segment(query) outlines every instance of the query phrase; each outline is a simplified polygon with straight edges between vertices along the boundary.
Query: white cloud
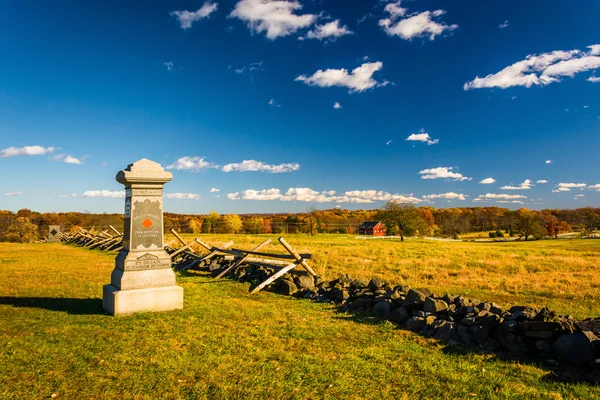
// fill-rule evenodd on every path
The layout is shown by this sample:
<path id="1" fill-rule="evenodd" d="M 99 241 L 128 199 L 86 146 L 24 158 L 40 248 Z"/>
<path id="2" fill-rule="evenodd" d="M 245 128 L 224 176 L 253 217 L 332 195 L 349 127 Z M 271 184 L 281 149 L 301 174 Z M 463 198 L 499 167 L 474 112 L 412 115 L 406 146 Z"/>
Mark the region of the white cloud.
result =
<path id="1" fill-rule="evenodd" d="M 280 173 L 296 171 L 300 169 L 300 163 L 286 163 L 275 165 L 266 164 L 262 162 L 254 160 L 245 160 L 240 163 L 233 163 L 227 164 L 222 167 L 222 171 L 226 172 L 239 171 L 237 172 L 256 171 L 274 173 Z"/>
<path id="2" fill-rule="evenodd" d="M 195 171 L 196 172 L 202 169 L 211 168 L 219 168 L 219 166 L 211 162 L 205 161 L 205 157 L 191 157 L 187 156 L 178 159 L 172 164 L 167 166 L 166 169 L 187 170 Z"/>
<path id="3" fill-rule="evenodd" d="M 421 174 L 421 179 L 451 179 L 457 181 L 471 180 L 473 178 L 463 176 L 463 175 L 457 172 L 453 172 L 453 167 L 438 167 L 436 168 L 432 168 L 419 171 L 420 176 Z"/>
<path id="4" fill-rule="evenodd" d="M 235 199 L 248 200 L 254 200 L 261 201 L 272 200 L 276 200 L 281 198 L 281 194 L 279 189 L 273 189 L 255 190 L 249 189 L 243 191 L 241 197 Z"/>
<path id="5" fill-rule="evenodd" d="M 386 146 L 392 143 L 393 141 L 394 140 L 389 140 L 386 142 Z"/>
<path id="6" fill-rule="evenodd" d="M 599 77 L 592 76 L 587 79 L 589 82 L 596 83 L 600 82 L 600 77 Z"/>
<path id="7" fill-rule="evenodd" d="M 572 189 L 579 189 L 583 190 L 588 186 L 584 183 L 564 183 L 562 182 L 557 185 L 557 189 L 553 190 L 554 193 L 570 191 Z"/>
<path id="8" fill-rule="evenodd" d="M 524 204 L 524 202 L 519 200 L 514 200 L 512 201 L 511 202 L 511 203 L 520 204 Z"/>
<path id="9" fill-rule="evenodd" d="M 267 103 L 270 105 L 276 107 L 281 107 L 281 104 L 280 104 L 275 101 L 275 99 L 271 98 L 269 102 Z"/>
<path id="10" fill-rule="evenodd" d="M 346 191 L 342 197 L 336 201 L 341 202 L 364 203 L 371 203 L 375 201 L 388 201 L 403 202 L 418 203 L 422 201 L 422 200 L 415 197 L 412 194 L 407 196 L 398 193 L 394 194 L 388 192 L 372 190 L 354 190 L 354 191 Z"/>
<path id="11" fill-rule="evenodd" d="M 230 16 L 237 18 L 247 23 L 248 27 L 254 32 L 259 33 L 266 32 L 266 37 L 271 40 L 293 34 L 300 29 L 310 27 L 315 21 L 318 16 L 311 14 L 298 15 L 293 12 L 302 9 L 302 5 L 297 1 L 293 0 L 240 0 L 236 5 Z"/>
<path id="12" fill-rule="evenodd" d="M 263 61 L 259 61 L 261 62 L 253 62 L 246 66 L 242 66 L 241 68 L 235 69 L 234 68 L 234 72 L 238 74 L 249 73 L 253 73 L 257 71 L 264 71 L 265 69 L 263 66 Z M 228 69 L 232 69 L 230 65 Z"/>
<path id="13" fill-rule="evenodd" d="M 281 201 L 293 201 L 316 202 L 328 202 L 335 201 L 333 197 L 329 195 L 329 192 L 319 192 L 309 188 L 289 188 L 285 195 L 281 197 Z"/>
<path id="14" fill-rule="evenodd" d="M 125 191 L 119 191 L 97 190 L 93 190 L 91 191 L 87 191 L 82 194 L 83 197 L 98 197 L 119 198 L 124 198 L 125 196 Z"/>
<path id="15" fill-rule="evenodd" d="M 193 23 L 205 18 L 209 17 L 217 8 L 217 3 L 205 2 L 201 8 L 194 12 L 186 11 L 174 11 L 169 14 L 176 16 L 179 22 L 182 29 L 186 29 L 191 28 Z"/>
<path id="16" fill-rule="evenodd" d="M 579 199 L 577 198 L 583 197 L 586 195 L 584 194 L 578 194 L 574 196 L 574 199 Z"/>
<path id="17" fill-rule="evenodd" d="M 78 195 L 74 193 L 70 194 L 58 194 L 58 197 L 62 198 L 77 197 Z"/>
<path id="18" fill-rule="evenodd" d="M 594 185 L 590 185 L 588 188 L 588 189 L 593 190 L 599 191 L 600 193 L 600 184 L 596 184 Z"/>
<path id="19" fill-rule="evenodd" d="M 445 14 L 444 10 L 427 11 L 406 15 L 408 9 L 401 7 L 401 0 L 394 3 L 389 3 L 385 6 L 384 10 L 389 14 L 388 18 L 380 19 L 379 24 L 389 36 L 398 36 L 406 40 L 410 40 L 414 38 L 428 38 L 432 40 L 446 31 L 450 32 L 458 28 L 457 24 L 448 25 L 443 22 L 437 22 L 433 19 L 439 20 L 440 17 Z"/>
<path id="20" fill-rule="evenodd" d="M 512 200 L 521 199 L 525 199 L 528 197 L 521 195 L 499 194 L 486 193 L 488 194 L 482 194 L 477 197 L 474 201 L 489 200 Z"/>
<path id="21" fill-rule="evenodd" d="M 536 183 L 541 184 L 545 184 L 549 182 L 546 180 L 537 180 Z"/>
<path id="22" fill-rule="evenodd" d="M 211 188 L 210 191 L 210 193 L 220 192 L 220 189 L 216 188 Z"/>
<path id="23" fill-rule="evenodd" d="M 424 199 L 436 199 L 438 198 L 451 199 L 466 200 L 467 195 L 466 197 L 464 194 L 460 194 L 453 192 L 447 192 L 449 193 L 437 194 L 432 194 L 423 196 Z"/>
<path id="24" fill-rule="evenodd" d="M 498 26 L 500 29 L 503 29 L 509 26 L 510 25 L 509 21 L 506 21 L 502 23 Z"/>
<path id="25" fill-rule="evenodd" d="M 334 109 L 341 109 L 342 107 L 340 103 L 339 102 L 335 102 L 333 106 Z"/>
<path id="26" fill-rule="evenodd" d="M 70 164 L 82 164 L 84 160 L 87 156 L 80 159 L 70 156 L 72 155 L 59 154 L 52 157 L 52 160 L 62 161 L 62 162 Z"/>
<path id="27" fill-rule="evenodd" d="M 272 188 L 263 190 L 253 190 L 251 189 L 227 194 L 227 198 L 231 200 L 273 200 L 322 203 L 332 202 L 343 203 L 372 203 L 376 201 L 388 201 L 418 203 L 422 202 L 422 200 L 411 195 L 392 194 L 384 191 L 368 190 L 360 190 L 348 191 L 340 195 L 336 195 L 336 191 L 332 190 L 326 191 L 317 191 L 310 188 L 289 188 L 284 195 L 279 189 Z"/>
<path id="28" fill-rule="evenodd" d="M 480 181 L 479 183 L 482 184 L 492 184 L 496 182 L 496 180 L 495 179 L 490 177 L 491 178 L 486 178 Z"/>
<path id="29" fill-rule="evenodd" d="M 72 155 L 67 155 L 63 160 L 64 163 L 75 164 L 82 164 L 82 160 L 71 156 Z"/>
<path id="30" fill-rule="evenodd" d="M 316 39 L 320 40 L 327 39 L 332 41 L 340 37 L 346 35 L 350 35 L 354 33 L 349 30 L 347 26 L 340 26 L 340 20 L 338 19 L 321 25 L 317 25 L 314 29 L 309 31 L 304 37 L 299 37 L 299 40 L 310 39 Z"/>
<path id="31" fill-rule="evenodd" d="M 167 69 L 169 71 L 173 71 L 174 65 L 175 64 L 171 61 L 167 61 L 169 62 L 164 62 L 163 64 Z"/>
<path id="32" fill-rule="evenodd" d="M 166 197 L 170 199 L 185 200 L 191 199 L 192 200 L 198 200 L 200 199 L 200 195 L 192 193 L 181 193 L 177 192 L 179 193 L 172 193 L 166 194 Z"/>
<path id="33" fill-rule="evenodd" d="M 531 189 L 531 186 L 533 186 L 533 182 L 529 179 L 527 179 L 517 186 L 504 186 L 500 188 L 503 190 L 527 190 Z"/>
<path id="34" fill-rule="evenodd" d="M 26 146 L 19 148 L 15 147 L 11 147 L 4 149 L 0 151 L 0 158 L 4 158 L 22 155 L 43 155 L 52 152 L 57 148 L 53 147 L 45 147 L 34 145 L 36 146 Z"/>
<path id="35" fill-rule="evenodd" d="M 418 134 L 412 134 L 404 140 L 407 141 L 417 141 L 426 143 L 429 145 L 431 145 L 439 143 L 439 139 L 432 139 L 429 135 L 429 134 L 424 131 L 423 127 Z"/>
<path id="36" fill-rule="evenodd" d="M 347 69 L 335 69 L 319 70 L 311 76 L 300 75 L 294 80 L 299 81 L 311 86 L 328 87 L 336 86 L 349 88 L 351 93 L 359 93 L 375 87 L 385 86 L 390 83 L 385 80 L 382 83 L 372 78 L 374 73 L 382 69 L 383 65 L 382 62 L 372 62 L 370 63 L 365 63 L 353 70 L 350 74 Z"/>
<path id="37" fill-rule="evenodd" d="M 546 159 L 545 164 L 550 164 L 554 162 L 551 160 L 547 160 Z"/>
<path id="38" fill-rule="evenodd" d="M 23 195 L 23 192 L 8 192 L 4 193 L 4 196 L 12 197 L 16 196 L 20 196 Z"/>
<path id="39" fill-rule="evenodd" d="M 505 88 L 516 86 L 524 86 L 528 88 L 534 85 L 541 86 L 560 81 L 560 77 L 566 76 L 571 77 L 578 73 L 598 68 L 600 67 L 600 59 L 593 49 L 586 53 L 579 50 L 559 51 L 554 51 L 537 55 L 528 55 L 526 59 L 515 63 L 494 74 L 490 74 L 482 78 L 477 76 L 475 79 L 464 84 L 464 90 L 480 88 L 490 88 L 494 87 Z"/>
<path id="40" fill-rule="evenodd" d="M 589 54 L 594 55 L 600 55 L 600 44 L 598 44 L 589 46 L 586 47 L 590 49 Z"/>

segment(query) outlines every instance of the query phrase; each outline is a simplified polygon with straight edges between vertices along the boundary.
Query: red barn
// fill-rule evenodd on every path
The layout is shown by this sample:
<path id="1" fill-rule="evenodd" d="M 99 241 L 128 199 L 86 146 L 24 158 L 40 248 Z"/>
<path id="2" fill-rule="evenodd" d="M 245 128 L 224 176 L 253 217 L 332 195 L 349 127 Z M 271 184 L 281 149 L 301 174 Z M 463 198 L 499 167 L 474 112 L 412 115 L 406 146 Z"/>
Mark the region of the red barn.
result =
<path id="1" fill-rule="evenodd" d="M 363 235 L 384 236 L 386 235 L 386 228 L 384 224 L 378 221 L 372 221 L 368 222 L 365 222 L 359 226 L 359 234 Z"/>

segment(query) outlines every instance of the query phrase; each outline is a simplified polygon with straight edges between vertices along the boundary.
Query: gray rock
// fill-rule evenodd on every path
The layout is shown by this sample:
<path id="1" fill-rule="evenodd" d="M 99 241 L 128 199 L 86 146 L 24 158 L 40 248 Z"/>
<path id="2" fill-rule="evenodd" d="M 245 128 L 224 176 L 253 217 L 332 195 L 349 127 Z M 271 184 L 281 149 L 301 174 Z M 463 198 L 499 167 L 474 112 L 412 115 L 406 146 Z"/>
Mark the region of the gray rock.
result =
<path id="1" fill-rule="evenodd" d="M 342 287 L 349 287 L 353 280 L 348 274 L 342 274 L 335 282 L 335 284 L 339 285 Z"/>
<path id="2" fill-rule="evenodd" d="M 335 300 L 337 302 L 341 302 L 350 298 L 350 295 L 348 291 L 344 289 L 340 290 L 335 290 L 332 295 L 334 301 Z"/>
<path id="3" fill-rule="evenodd" d="M 450 294 L 446 294 L 443 296 L 443 300 L 447 302 L 446 303 L 450 304 L 454 304 L 454 303 L 456 299 L 458 297 Z"/>
<path id="4" fill-rule="evenodd" d="M 503 331 L 508 332 L 514 333 L 518 331 L 518 324 L 516 321 L 506 319 L 508 320 L 504 320 L 501 325 Z"/>
<path id="5" fill-rule="evenodd" d="M 398 285 L 400 286 L 395 286 L 394 289 L 404 294 L 406 294 L 410 289 L 410 287 L 406 285 Z"/>
<path id="6" fill-rule="evenodd" d="M 584 367 L 589 365 L 594 359 L 594 348 L 600 339 L 590 331 L 583 331 L 572 334 L 568 334 L 560 336 L 553 345 L 554 352 L 562 359 L 578 367 Z"/>
<path id="7" fill-rule="evenodd" d="M 500 328 L 500 333 L 495 336 L 496 338 L 504 348 L 511 352 L 521 354 L 527 354 L 529 351 L 528 347 L 525 341 L 519 336 L 513 333 L 507 332 L 503 332 Z"/>
<path id="8" fill-rule="evenodd" d="M 415 289 L 425 295 L 427 297 L 434 297 L 433 294 L 433 292 L 426 288 L 423 288 L 419 289 Z"/>
<path id="9" fill-rule="evenodd" d="M 430 324 L 428 324 L 432 326 L 430 327 L 437 330 L 438 329 L 439 329 L 448 323 L 448 322 L 442 319 L 436 319 Z"/>
<path id="10" fill-rule="evenodd" d="M 488 325 L 473 325 L 469 330 L 476 342 L 481 344 L 490 336 L 491 332 L 491 327 Z"/>
<path id="11" fill-rule="evenodd" d="M 390 313 L 390 321 L 400 324 L 402 324 L 407 321 L 410 317 L 410 313 L 409 310 L 403 307 L 401 307 L 397 309 Z"/>
<path id="12" fill-rule="evenodd" d="M 512 320 L 523 321 L 529 319 L 533 319 L 539 313 L 535 308 L 524 306 L 513 306 L 509 311 L 510 315 L 506 318 Z"/>
<path id="13" fill-rule="evenodd" d="M 431 297 L 427 297 L 425 300 L 424 305 L 424 311 L 427 312 L 435 313 L 442 312 L 448 310 L 448 305 L 445 301 L 432 299 Z"/>
<path id="14" fill-rule="evenodd" d="M 297 287 L 293 281 L 286 279 L 281 279 L 279 280 L 278 280 L 275 286 L 275 291 L 278 293 L 286 295 L 290 295 L 290 296 L 294 294 L 298 291 Z"/>
<path id="15" fill-rule="evenodd" d="M 494 352 L 500 349 L 500 345 L 497 342 L 490 338 L 486 338 L 481 344 L 482 348 L 486 351 L 490 352 Z"/>
<path id="16" fill-rule="evenodd" d="M 446 342 L 450 340 L 453 334 L 454 330 L 454 323 L 451 322 L 447 322 L 441 326 L 438 330 L 434 336 L 435 339 Z"/>
<path id="17" fill-rule="evenodd" d="M 412 331 L 415 332 L 422 332 L 425 326 L 425 319 L 421 317 L 412 317 L 407 320 L 406 327 L 407 329 Z"/>
<path id="18" fill-rule="evenodd" d="M 383 287 L 384 286 L 384 282 L 379 278 L 377 277 L 375 277 L 371 279 L 367 287 L 373 292 Z"/>
<path id="19" fill-rule="evenodd" d="M 543 353 L 550 353 L 552 350 L 552 346 L 549 341 L 543 340 L 539 340 L 535 342 L 535 345 L 538 350 Z"/>
<path id="20" fill-rule="evenodd" d="M 435 315 L 427 315 L 429 316 L 425 317 L 425 322 L 428 326 L 433 324 L 436 320 L 437 319 Z"/>
<path id="21" fill-rule="evenodd" d="M 413 307 L 422 304 L 425 300 L 426 296 L 422 293 L 419 291 L 412 289 L 410 289 L 407 294 L 405 299 L 404 300 L 401 304 L 405 307 Z"/>
<path id="22" fill-rule="evenodd" d="M 379 318 L 386 319 L 390 318 L 390 304 L 386 301 L 381 301 L 375 305 L 373 309 L 374 314 Z"/>
<path id="23" fill-rule="evenodd" d="M 299 275 L 295 277 L 294 281 L 299 290 L 314 290 L 315 288 L 315 283 L 313 277 L 310 275 Z"/>
<path id="24" fill-rule="evenodd" d="M 577 328 L 583 331 L 590 331 L 594 333 L 595 335 L 600 336 L 600 318 L 595 318 L 597 319 L 590 319 L 581 321 L 576 323 Z"/>

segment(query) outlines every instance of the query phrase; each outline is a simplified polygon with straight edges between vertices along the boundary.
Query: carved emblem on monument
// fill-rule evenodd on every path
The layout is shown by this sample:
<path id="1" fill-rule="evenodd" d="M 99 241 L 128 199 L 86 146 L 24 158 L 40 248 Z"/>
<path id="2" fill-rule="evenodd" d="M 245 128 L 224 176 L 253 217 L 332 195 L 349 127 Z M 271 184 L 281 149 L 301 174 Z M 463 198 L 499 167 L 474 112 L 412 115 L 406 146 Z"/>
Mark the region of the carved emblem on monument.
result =
<path id="1" fill-rule="evenodd" d="M 161 241 L 162 237 L 161 232 L 162 227 L 160 223 L 162 215 L 161 205 L 159 200 L 154 201 L 146 199 L 143 201 L 135 201 L 133 205 L 132 240 L 131 249 L 137 249 L 139 245 L 145 248 L 149 248 L 154 245 L 160 248 L 162 245 Z"/>

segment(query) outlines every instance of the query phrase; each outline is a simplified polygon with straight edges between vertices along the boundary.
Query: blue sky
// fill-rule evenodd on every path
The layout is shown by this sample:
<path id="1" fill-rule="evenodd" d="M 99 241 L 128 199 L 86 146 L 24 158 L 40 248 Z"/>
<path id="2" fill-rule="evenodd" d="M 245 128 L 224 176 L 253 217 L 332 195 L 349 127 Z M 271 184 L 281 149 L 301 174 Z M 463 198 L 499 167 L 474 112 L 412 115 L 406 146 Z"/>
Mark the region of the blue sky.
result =
<path id="1" fill-rule="evenodd" d="M 308 207 L 379 208 L 389 199 L 436 207 L 494 205 L 516 208 L 570 208 L 599 205 L 600 93 L 600 57 L 599 2 L 550 3 L 543 1 L 390 1 L 292 0 L 88 2 L 23 0 L 0 4 L 0 157 L 0 209 L 54 211 L 122 212 L 124 190 L 114 179 L 118 170 L 143 157 L 156 161 L 173 171 L 173 181 L 165 186 L 165 211 L 187 213 L 228 213 L 305 211 Z"/>

